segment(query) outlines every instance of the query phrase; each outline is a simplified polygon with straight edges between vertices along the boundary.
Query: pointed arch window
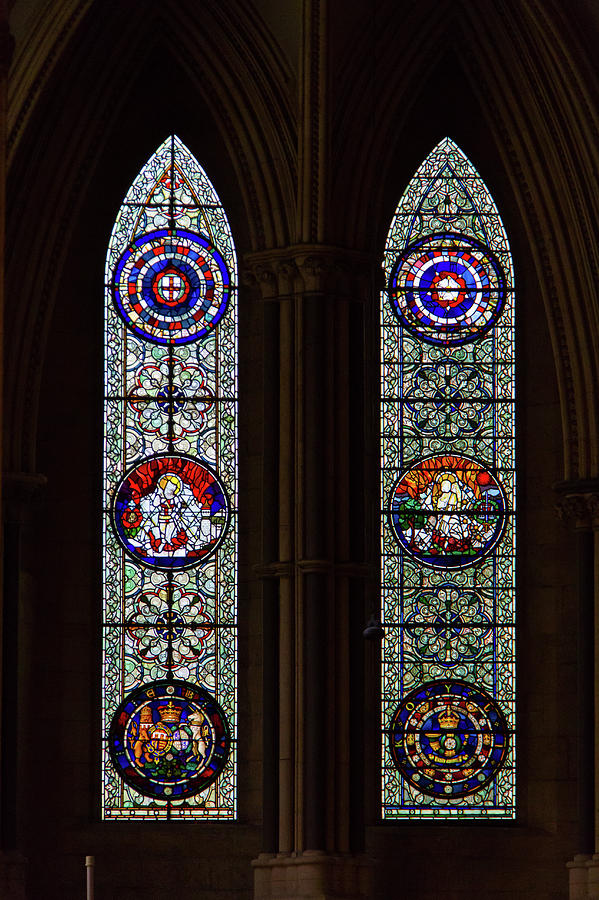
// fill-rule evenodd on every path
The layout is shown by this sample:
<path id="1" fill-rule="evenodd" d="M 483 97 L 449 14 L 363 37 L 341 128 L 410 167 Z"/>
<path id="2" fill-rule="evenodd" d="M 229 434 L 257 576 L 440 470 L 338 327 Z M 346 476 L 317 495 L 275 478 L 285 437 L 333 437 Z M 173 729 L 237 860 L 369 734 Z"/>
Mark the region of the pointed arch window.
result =
<path id="1" fill-rule="evenodd" d="M 382 617 L 385 633 L 382 656 L 383 814 L 384 819 L 509 819 L 515 816 L 515 678 L 514 627 L 515 603 L 514 288 L 512 260 L 506 233 L 494 201 L 474 166 L 448 137 L 430 153 L 412 179 L 398 205 L 385 245 L 384 266 L 387 287 L 382 296 Z"/>
<path id="2" fill-rule="evenodd" d="M 171 136 L 153 154 L 132 184 L 118 213 L 107 253 L 105 299 L 103 700 L 102 813 L 104 819 L 163 820 L 223 819 L 235 817 L 237 444 L 236 257 L 230 227 L 216 191 L 196 159 L 176 136 Z"/>

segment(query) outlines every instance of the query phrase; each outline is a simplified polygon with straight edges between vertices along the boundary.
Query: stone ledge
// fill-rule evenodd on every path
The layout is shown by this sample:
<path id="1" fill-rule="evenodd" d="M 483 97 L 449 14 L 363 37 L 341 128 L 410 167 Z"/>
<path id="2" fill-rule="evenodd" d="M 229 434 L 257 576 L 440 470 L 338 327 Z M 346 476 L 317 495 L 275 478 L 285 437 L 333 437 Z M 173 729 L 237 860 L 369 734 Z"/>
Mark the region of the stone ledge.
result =
<path id="1" fill-rule="evenodd" d="M 373 861 L 366 856 L 334 855 L 319 851 L 306 851 L 300 854 L 262 854 L 252 862 L 254 873 L 255 900 L 297 900 L 302 897 L 311 900 L 367 900 L 372 896 L 371 881 Z"/>

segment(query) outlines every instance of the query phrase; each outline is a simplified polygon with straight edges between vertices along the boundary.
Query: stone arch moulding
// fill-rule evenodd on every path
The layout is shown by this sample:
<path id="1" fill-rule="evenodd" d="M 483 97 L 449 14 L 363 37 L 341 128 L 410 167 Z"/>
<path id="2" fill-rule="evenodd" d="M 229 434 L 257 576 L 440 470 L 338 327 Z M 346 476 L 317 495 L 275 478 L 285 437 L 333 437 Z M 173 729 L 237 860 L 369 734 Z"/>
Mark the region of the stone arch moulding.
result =
<path id="1" fill-rule="evenodd" d="M 523 226 L 524 240 L 529 247 L 537 280 L 526 287 L 533 301 L 540 295 L 549 327 L 558 382 L 562 418 L 565 479 L 596 477 L 599 472 L 599 429 L 596 405 L 587 401 L 598 392 L 599 380 L 599 314 L 596 287 L 599 269 L 599 249 L 593 235 L 593 224 L 599 216 L 599 198 L 589 187 L 599 166 L 599 122 L 588 92 L 595 75 L 587 71 L 584 53 L 559 7 L 536 1 L 525 4 L 510 1 L 500 5 L 454 7 L 451 16 L 459 15 L 460 31 L 464 36 L 459 62 L 472 88 L 503 165 Z M 348 195 L 351 207 L 345 219 L 347 229 L 363 229 L 362 208 L 381 207 L 383 192 L 379 171 L 393 171 L 393 154 L 397 152 L 397 122 L 408 123 L 411 113 L 404 97 L 416 96 L 428 77 L 427 68 L 436 48 L 440 53 L 442 33 L 423 21 L 421 32 L 428 40 L 427 52 L 413 55 L 411 45 L 401 52 L 402 35 L 413 34 L 409 28 L 399 34 L 388 31 L 375 36 L 378 68 L 389 75 L 372 97 L 372 76 L 350 59 L 344 75 L 349 86 L 362 77 L 361 91 L 348 87 L 344 95 L 347 111 L 338 113 L 339 131 L 336 140 L 348 148 L 344 171 L 361 171 L 360 186 Z M 361 101 L 373 104 L 372 118 L 377 124 L 370 141 L 351 141 L 352 105 Z M 384 64 L 393 55 L 396 66 Z"/>
<path id="2" fill-rule="evenodd" d="M 125 8 L 91 3 L 79 19 L 69 41 L 65 40 L 51 66 L 37 69 L 45 90 L 33 79 L 27 101 L 21 92 L 15 100 L 31 104 L 11 161 L 8 230 L 13 247 L 30 232 L 34 220 L 38 237 L 33 251 L 15 251 L 7 267 L 8 286 L 17 283 L 23 302 L 15 309 L 6 361 L 6 468 L 15 471 L 34 471 L 39 392 L 49 324 L 53 314 L 59 283 L 65 272 L 80 219 L 97 192 L 98 165 L 108 158 L 110 144 L 116 145 L 127 98 L 121 87 L 135 79 L 137 67 L 145 60 L 164 57 L 150 52 L 160 33 L 189 80 L 189 86 L 201 104 L 211 99 L 215 126 L 226 149 L 241 198 L 239 216 L 248 233 L 242 251 L 287 244 L 295 213 L 292 201 L 295 164 L 295 122 L 284 87 L 288 79 L 285 62 L 263 26 L 240 3 L 235 29 L 226 28 L 217 4 L 205 4 L 203 14 L 215 37 L 203 54 L 201 71 L 197 67 L 198 27 L 197 15 L 187 18 L 180 4 L 173 4 L 174 22 L 142 5 L 144 15 L 136 15 L 136 2 Z M 62 77 L 71 67 L 79 72 L 78 79 Z M 184 36 L 181 44 L 173 41 L 174 32 Z M 16 123 L 21 113 L 16 108 L 10 113 Z M 45 146 L 44 159 L 39 163 L 39 146 Z M 114 65 L 106 65 L 107 45 Z"/>

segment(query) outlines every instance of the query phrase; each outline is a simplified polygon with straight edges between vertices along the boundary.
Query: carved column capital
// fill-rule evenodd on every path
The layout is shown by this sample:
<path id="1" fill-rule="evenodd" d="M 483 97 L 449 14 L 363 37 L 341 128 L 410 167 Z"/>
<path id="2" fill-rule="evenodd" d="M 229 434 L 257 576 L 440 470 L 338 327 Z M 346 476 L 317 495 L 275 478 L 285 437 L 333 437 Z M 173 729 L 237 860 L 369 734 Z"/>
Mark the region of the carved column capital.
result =
<path id="1" fill-rule="evenodd" d="M 372 291 L 376 269 L 373 259 L 364 253 L 334 246 L 311 244 L 300 244 L 284 248 L 248 254 L 244 260 L 243 283 L 260 293 L 263 300 L 283 300 L 295 296 L 307 294 L 320 294 L 337 299 L 345 298 L 357 301 L 365 301 Z"/>
<path id="2" fill-rule="evenodd" d="M 571 482 L 563 482 L 555 486 L 558 497 L 555 508 L 558 516 L 561 520 L 579 529 L 599 528 L 599 480 L 591 479 Z"/>
<path id="3" fill-rule="evenodd" d="M 242 284 L 252 290 L 263 300 L 277 300 L 286 299 L 294 295 L 298 276 L 296 264 L 288 248 L 277 250 L 266 251 L 246 255 L 242 272 Z"/>

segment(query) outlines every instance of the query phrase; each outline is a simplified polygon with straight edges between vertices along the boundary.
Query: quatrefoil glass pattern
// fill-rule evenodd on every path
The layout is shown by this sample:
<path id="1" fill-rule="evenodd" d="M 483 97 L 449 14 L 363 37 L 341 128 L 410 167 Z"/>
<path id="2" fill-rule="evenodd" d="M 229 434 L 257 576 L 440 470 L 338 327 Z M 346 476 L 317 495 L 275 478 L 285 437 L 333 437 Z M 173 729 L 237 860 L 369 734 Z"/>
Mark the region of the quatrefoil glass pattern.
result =
<path id="1" fill-rule="evenodd" d="M 453 669 L 490 655 L 492 651 L 492 621 L 485 607 L 484 599 L 479 593 L 451 582 L 446 582 L 434 589 L 423 590 L 414 602 L 414 612 L 406 616 L 406 651 L 415 659 L 433 662 L 447 669 Z"/>
<path id="2" fill-rule="evenodd" d="M 187 680 L 198 664 L 214 651 L 214 631 L 210 624 L 210 618 L 207 608 L 207 599 L 196 591 L 186 591 L 179 585 L 171 589 L 167 578 L 136 595 L 134 611 L 127 622 L 127 640 L 133 643 L 132 654 L 139 658 L 140 667 L 145 667 L 153 678 L 163 677 L 170 671 Z"/>
<path id="3" fill-rule="evenodd" d="M 446 359 L 418 367 L 412 375 L 412 386 L 405 394 L 406 413 L 416 431 L 424 435 L 451 442 L 480 433 L 484 425 L 492 394 L 485 385 L 480 371 L 472 366 L 463 365 L 456 361 Z"/>

